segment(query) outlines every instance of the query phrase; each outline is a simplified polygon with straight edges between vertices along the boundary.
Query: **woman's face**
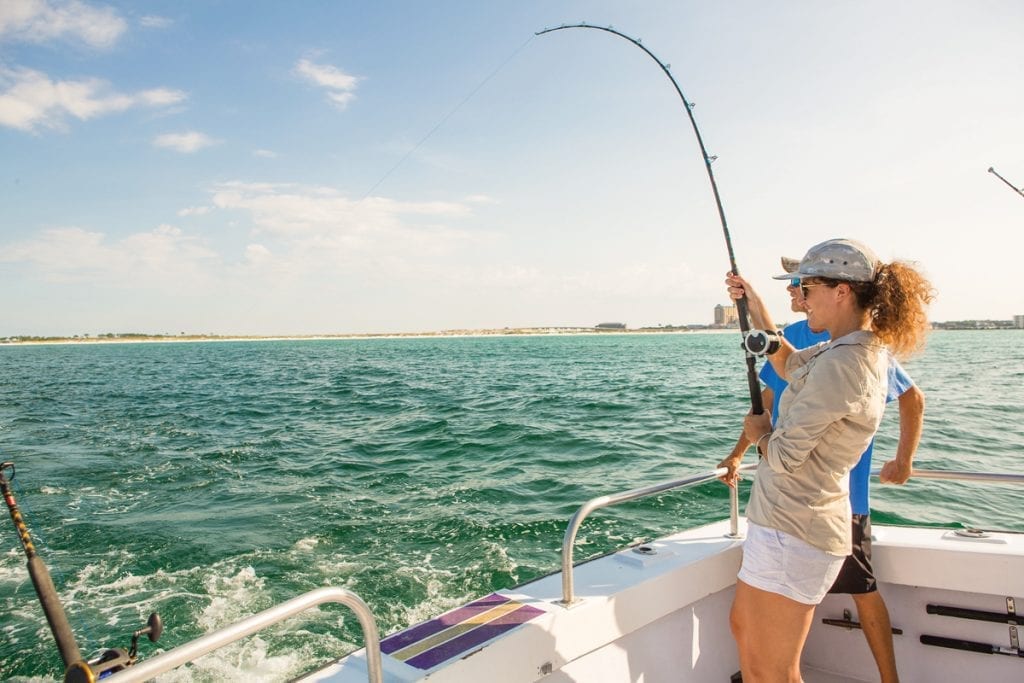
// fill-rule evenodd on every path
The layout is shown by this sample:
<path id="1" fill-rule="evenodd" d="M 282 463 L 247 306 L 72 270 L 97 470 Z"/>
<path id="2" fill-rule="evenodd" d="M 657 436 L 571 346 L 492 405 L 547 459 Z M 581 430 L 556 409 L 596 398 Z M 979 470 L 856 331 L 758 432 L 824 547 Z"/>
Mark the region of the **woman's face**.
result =
<path id="1" fill-rule="evenodd" d="M 799 290 L 802 295 L 802 304 L 807 314 L 809 327 L 814 331 L 828 330 L 834 319 L 837 308 L 836 303 L 836 288 L 814 278 L 803 278 Z"/>

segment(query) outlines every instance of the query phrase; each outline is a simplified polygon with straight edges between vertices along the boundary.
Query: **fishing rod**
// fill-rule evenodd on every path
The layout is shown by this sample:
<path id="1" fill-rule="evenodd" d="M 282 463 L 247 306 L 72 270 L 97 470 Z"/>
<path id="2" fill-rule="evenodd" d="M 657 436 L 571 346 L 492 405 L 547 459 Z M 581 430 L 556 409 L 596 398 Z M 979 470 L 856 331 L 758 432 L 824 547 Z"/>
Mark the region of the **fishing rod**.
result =
<path id="1" fill-rule="evenodd" d="M 16 473 L 14 462 L 0 462 L 0 489 L 13 521 L 27 559 L 27 568 L 65 667 L 64 679 L 65 683 L 90 683 L 135 663 L 137 659 L 137 645 L 140 635 L 147 635 L 151 642 L 156 642 L 162 632 L 162 623 L 158 614 L 152 613 L 145 627 L 134 632 L 129 650 L 114 648 L 105 651 L 96 659 L 88 662 L 84 660 L 46 565 L 38 554 L 10 487 Z"/>
<path id="2" fill-rule="evenodd" d="M 998 173 L 993 167 L 989 167 L 988 172 L 993 174 L 1007 185 L 1012 189 L 1023 197 L 1024 197 L 1024 189 L 1020 189 L 1015 186 L 1009 181 Z"/>
<path id="3" fill-rule="evenodd" d="M 600 30 L 625 39 L 642 50 L 659 65 L 674 87 L 685 108 L 697 140 L 714 196 L 726 244 L 731 272 L 739 275 L 729 230 L 718 188 L 711 165 L 718 158 L 708 154 L 692 111 L 695 105 L 687 100 L 677 82 L 670 71 L 670 65 L 663 62 L 638 40 L 616 30 L 612 26 L 605 27 L 582 23 L 545 29 L 535 33 L 537 36 L 561 30 L 579 28 Z M 772 352 L 779 348 L 780 341 L 776 333 L 750 329 L 750 325 L 747 299 L 745 295 L 736 301 L 738 319 L 743 340 L 742 347 L 746 353 L 747 377 L 753 414 L 762 414 L 764 410 L 756 367 L 756 358 Z"/>

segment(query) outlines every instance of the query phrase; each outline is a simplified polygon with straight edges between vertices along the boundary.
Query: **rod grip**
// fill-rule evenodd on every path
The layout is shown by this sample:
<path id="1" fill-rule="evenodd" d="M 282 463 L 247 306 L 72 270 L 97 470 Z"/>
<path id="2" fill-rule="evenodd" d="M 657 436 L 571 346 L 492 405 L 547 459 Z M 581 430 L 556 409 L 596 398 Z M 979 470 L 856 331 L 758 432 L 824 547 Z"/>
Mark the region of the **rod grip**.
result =
<path id="1" fill-rule="evenodd" d="M 935 604 L 927 604 L 926 613 L 952 617 L 998 623 L 1006 623 L 1012 625 L 1024 625 L 1024 616 L 1010 613 L 1001 613 Z"/>
<path id="2" fill-rule="evenodd" d="M 979 642 L 960 639 L 928 635 L 920 635 L 920 642 L 924 644 L 987 654 L 993 654 L 994 651 L 992 646 L 988 644 Z"/>

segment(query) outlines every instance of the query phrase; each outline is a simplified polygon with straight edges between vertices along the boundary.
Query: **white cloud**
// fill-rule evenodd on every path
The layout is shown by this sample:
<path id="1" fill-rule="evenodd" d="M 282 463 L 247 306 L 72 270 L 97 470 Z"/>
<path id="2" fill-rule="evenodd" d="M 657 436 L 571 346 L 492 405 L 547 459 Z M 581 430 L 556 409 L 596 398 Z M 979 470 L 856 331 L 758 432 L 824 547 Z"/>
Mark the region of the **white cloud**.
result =
<path id="1" fill-rule="evenodd" d="M 269 293 L 277 287 L 362 286 L 372 282 L 406 282 L 422 288 L 424 282 L 461 282 L 459 263 L 467 253 L 477 254 L 473 277 L 464 274 L 473 287 L 487 286 L 512 287 L 537 276 L 514 267 L 488 266 L 486 254 L 494 254 L 492 233 L 462 230 L 458 223 L 471 215 L 471 206 L 464 202 L 432 201 L 409 202 L 380 197 L 354 201 L 332 187 L 233 182 L 215 186 L 209 203 L 181 208 L 177 213 L 183 220 L 215 212 L 232 237 L 218 242 L 217 252 L 205 239 L 170 224 L 120 237 L 81 227 L 63 227 L 44 230 L 27 239 L 0 245 L 0 263 L 16 263 L 31 269 L 40 280 L 58 283 L 90 283 L 114 287 L 130 281 L 133 287 L 168 293 L 184 288 L 190 292 L 226 290 Z M 243 235 L 247 226 L 252 231 L 247 240 Z"/>
<path id="2" fill-rule="evenodd" d="M 246 261 L 277 273 L 300 277 L 329 273 L 376 278 L 388 273 L 389 277 L 403 277 L 423 270 L 419 265 L 429 260 L 444 261 L 460 250 L 480 243 L 488 236 L 463 230 L 452 224 L 470 214 L 470 208 L 462 203 L 438 201 L 406 202 L 377 197 L 358 201 L 347 197 L 333 188 L 280 184 L 229 182 L 214 187 L 211 202 L 218 210 L 247 213 L 249 223 L 268 253 L 247 254 Z"/>
<path id="3" fill-rule="evenodd" d="M 245 261 L 249 264 L 257 267 L 269 261 L 272 257 L 271 251 L 266 247 L 261 244 L 249 244 L 245 250 Z"/>
<path id="4" fill-rule="evenodd" d="M 327 98 L 340 109 L 345 109 L 355 96 L 354 92 L 358 83 L 362 78 L 345 73 L 336 67 L 329 65 L 316 64 L 307 59 L 302 59 L 296 65 L 294 70 L 297 75 L 314 84 L 327 90 Z"/>
<path id="5" fill-rule="evenodd" d="M 185 94 L 180 91 L 163 88 L 158 88 L 139 92 L 137 96 L 141 103 L 152 106 L 166 106 L 178 103 L 185 99 Z"/>
<path id="6" fill-rule="evenodd" d="M 262 149 L 257 149 L 253 151 L 253 156 L 264 158 L 277 158 L 278 155 L 274 152 L 270 150 Z"/>
<path id="7" fill-rule="evenodd" d="M 162 88 L 141 91 L 131 94 L 119 93 L 112 90 L 107 82 L 99 79 L 90 79 L 74 81 L 53 81 L 44 73 L 26 68 L 11 69 L 0 67 L 0 125 L 31 132 L 41 128 L 66 129 L 65 119 L 69 116 L 84 120 L 141 106 L 158 107 L 179 103 L 187 97 L 184 92 Z"/>
<path id="8" fill-rule="evenodd" d="M 212 138 L 202 133 L 193 131 L 182 133 L 170 133 L 157 136 L 153 141 L 153 145 L 158 147 L 171 149 L 183 153 L 193 153 L 207 147 L 221 143 L 220 141 Z"/>
<path id="9" fill-rule="evenodd" d="M 172 19 L 165 17 L 154 15 L 147 15 L 139 18 L 139 25 L 148 29 L 161 29 L 169 27 L 174 23 Z"/>
<path id="10" fill-rule="evenodd" d="M 110 48 L 128 28 L 125 22 L 112 7 L 96 7 L 74 0 L 63 2 L 50 2 L 46 0 L 3 0 L 0 4 L 0 38 L 22 42 L 43 43 L 61 39 L 79 40 L 94 48 Z"/>
<path id="11" fill-rule="evenodd" d="M 36 238 L 4 246 L 0 251 L 0 262 L 27 263 L 34 265 L 48 280 L 60 282 L 95 281 L 121 284 L 127 280 L 140 284 L 190 278 L 197 281 L 205 279 L 203 274 L 218 262 L 216 254 L 197 239 L 186 235 L 177 227 L 164 224 L 148 232 L 133 234 L 116 241 L 109 240 L 105 234 L 76 227 L 56 228 L 44 231 Z"/>
<path id="12" fill-rule="evenodd" d="M 344 110 L 351 101 L 355 99 L 355 95 L 350 92 L 329 92 L 327 96 L 329 100 L 333 103 L 340 109 Z"/>
<path id="13" fill-rule="evenodd" d="M 257 229 L 281 236 L 319 235 L 325 237 L 340 238 L 344 235 L 366 238 L 381 233 L 399 230 L 412 230 L 400 217 L 424 218 L 463 217 L 471 212 L 464 204 L 442 201 L 420 202 L 402 202 L 381 197 L 371 197 L 361 201 L 352 200 L 334 189 L 326 187 L 306 187 L 284 184 L 230 182 L 219 185 L 213 193 L 213 204 L 218 208 L 250 211 Z"/>

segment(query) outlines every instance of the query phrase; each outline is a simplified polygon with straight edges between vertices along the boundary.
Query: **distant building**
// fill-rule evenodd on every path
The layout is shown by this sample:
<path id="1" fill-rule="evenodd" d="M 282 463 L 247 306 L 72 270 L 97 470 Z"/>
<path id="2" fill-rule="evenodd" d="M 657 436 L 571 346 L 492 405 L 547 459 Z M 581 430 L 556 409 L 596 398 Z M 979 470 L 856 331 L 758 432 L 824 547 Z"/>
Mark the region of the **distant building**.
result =
<path id="1" fill-rule="evenodd" d="M 932 323 L 932 329 L 961 330 L 992 330 L 1005 329 L 1024 328 L 1020 323 L 1020 319 L 1024 316 L 1015 316 L 1013 320 L 968 320 L 937 322 Z"/>
<path id="2" fill-rule="evenodd" d="M 1024 315 L 1014 315 L 1014 327 L 1017 329 L 1024 329 Z"/>
<path id="3" fill-rule="evenodd" d="M 626 324 L 617 322 L 604 322 L 606 323 L 601 323 L 595 326 L 596 329 L 603 330 L 626 330 Z"/>
<path id="4" fill-rule="evenodd" d="M 720 304 L 715 306 L 714 311 L 714 326 L 719 327 L 733 327 L 737 326 L 739 320 L 736 306 L 724 306 Z"/>

